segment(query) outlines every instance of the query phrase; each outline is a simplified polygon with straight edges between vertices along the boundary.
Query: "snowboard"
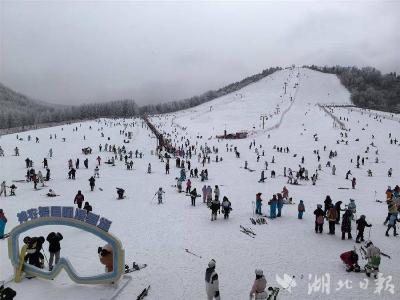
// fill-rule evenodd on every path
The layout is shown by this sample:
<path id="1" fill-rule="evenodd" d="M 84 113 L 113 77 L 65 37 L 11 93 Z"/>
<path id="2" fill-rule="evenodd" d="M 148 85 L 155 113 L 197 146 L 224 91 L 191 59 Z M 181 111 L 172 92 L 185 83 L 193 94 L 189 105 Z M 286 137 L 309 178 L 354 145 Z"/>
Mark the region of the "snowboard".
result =
<path id="1" fill-rule="evenodd" d="M 199 258 L 203 258 L 201 256 L 194 253 L 189 250 L 190 249 L 185 248 L 185 251 L 189 254 L 190 254 Z"/>
<path id="2" fill-rule="evenodd" d="M 145 298 L 148 294 L 150 288 L 150 284 L 147 288 L 143 289 L 143 291 L 137 296 L 136 300 L 141 300 Z"/>
<path id="3" fill-rule="evenodd" d="M 131 268 L 130 266 L 129 268 L 129 265 L 125 265 L 125 274 L 128 274 L 133 272 L 138 271 L 148 266 L 146 265 L 148 264 L 136 264 L 134 261 Z"/>

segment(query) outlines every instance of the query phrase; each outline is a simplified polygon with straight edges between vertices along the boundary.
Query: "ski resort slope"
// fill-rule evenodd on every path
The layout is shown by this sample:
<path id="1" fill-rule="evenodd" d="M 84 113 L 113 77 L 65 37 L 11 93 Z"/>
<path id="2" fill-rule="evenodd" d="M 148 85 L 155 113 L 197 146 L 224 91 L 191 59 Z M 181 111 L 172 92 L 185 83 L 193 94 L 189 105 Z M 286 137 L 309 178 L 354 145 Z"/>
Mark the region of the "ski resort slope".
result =
<path id="1" fill-rule="evenodd" d="M 209 181 L 192 178 L 192 186 L 200 193 L 203 185 L 219 185 L 222 197 L 227 196 L 233 205 L 229 221 L 218 215 L 217 221 L 210 222 L 211 212 L 199 197 L 195 207 L 190 205 L 190 198 L 177 192 L 175 185 L 180 169 L 175 167 L 175 159 L 170 160 L 170 174 L 165 174 L 165 163 L 151 153 L 158 145 L 154 136 L 141 120 L 99 120 L 21 133 L 22 141 L 18 141 L 15 134 L 0 137 L 0 144 L 6 155 L 0 158 L 0 180 L 6 180 L 9 186 L 14 179 L 23 179 L 26 172 L 24 159 L 28 157 L 33 160 L 35 169 L 44 171 L 40 163 L 52 147 L 55 156 L 49 162 L 53 177 L 44 190 L 34 191 L 32 183 L 17 183 L 17 197 L 0 197 L 0 205 L 8 218 L 6 232 L 18 224 L 16 215 L 19 211 L 46 205 L 72 205 L 77 190 L 81 190 L 95 212 L 113 221 L 110 232 L 120 239 L 125 249 L 127 262 L 147 263 L 149 267 L 131 274 L 133 280 L 116 299 L 135 299 L 142 289 L 151 284 L 148 299 L 173 300 L 206 299 L 204 273 L 210 258 L 215 259 L 220 282 L 221 299 L 248 300 L 256 268 L 263 269 L 269 286 L 280 286 L 281 291 L 277 299 L 398 299 L 400 290 L 399 255 L 399 238 L 385 236 L 386 226 L 382 225 L 387 213 L 386 203 L 375 202 L 375 197 L 384 201 L 386 188 L 400 183 L 399 144 L 390 144 L 389 133 L 400 140 L 400 124 L 389 116 L 384 119 L 358 110 L 334 108 L 334 114 L 343 120 L 349 129 L 347 138 L 342 137 L 332 118 L 319 108 L 316 104 L 349 103 L 349 94 L 335 76 L 298 68 L 279 71 L 239 91 L 185 111 L 152 117 L 151 121 L 170 137 L 172 145 L 181 146 L 188 140 L 198 151 L 191 159 L 192 168 L 208 169 Z M 341 253 L 354 249 L 356 233 L 354 221 L 352 225 L 353 240 L 341 240 L 340 225 L 336 225 L 336 236 L 327 235 L 328 225 L 325 221 L 323 234 L 314 233 L 314 211 L 318 203 L 322 204 L 327 194 L 335 201 L 343 201 L 342 209 L 351 197 L 357 201 L 357 216 L 364 214 L 373 227 L 365 230 L 365 239 L 369 238 L 384 252 L 391 255 L 391 259 L 382 258 L 380 269 L 383 277 L 376 282 L 362 273 L 347 273 L 339 257 Z M 115 286 L 105 285 L 90 286 L 74 284 L 63 271 L 54 281 L 35 279 L 7 284 L 18 292 L 16 299 L 108 299 L 115 291 Z M 51 231 L 62 231 L 61 256 L 69 258 L 80 274 L 98 274 L 104 270 L 98 259 L 96 248 L 104 243 L 84 231 L 60 226 L 33 229 L 29 234 L 46 236 Z M 88 178 L 92 176 L 98 154 L 105 161 L 113 155 L 108 152 L 99 152 L 98 144 L 126 145 L 128 150 L 144 152 L 143 158 L 134 158 L 134 170 L 129 172 L 118 158 L 114 167 L 102 163 L 95 191 L 90 193 Z M 262 212 L 269 215 L 267 200 L 280 191 L 286 185 L 296 205 L 284 205 L 281 219 L 268 220 L 268 225 L 254 225 L 250 223 L 256 193 L 261 192 L 263 201 Z M 299 186 L 288 185 L 283 173 L 284 166 L 297 171 L 303 155 L 310 176 L 319 168 L 315 150 L 319 150 L 321 170 L 315 187 L 308 181 L 301 181 Z M 0 279 L 6 280 L 14 274 L 7 253 L 7 242 L 0 239 Z M 218 147 L 219 163 L 215 162 L 216 153 L 210 154 L 211 162 L 202 166 L 197 157 L 200 146 Z M 223 134 L 225 125 L 228 133 L 243 130 L 251 132 L 249 138 L 240 140 L 217 140 L 214 135 Z M 67 160 L 79 158 L 81 166 L 75 180 L 67 180 Z M 134 138 L 129 144 L 123 144 L 124 136 L 119 134 L 125 121 Z M 166 191 L 164 203 L 158 206 L 154 194 L 160 186 Z M 304 199 L 306 211 L 302 220 L 297 219 L 297 203 Z M 292 279 L 290 292 L 279 285 L 285 273 Z M 357 180 L 356 189 L 352 190 L 350 181 L 344 178 L 349 169 Z M 240 231 L 240 225 L 252 228 L 257 234 L 254 239 Z M 124 200 L 116 200 L 116 187 L 123 187 L 128 195 Z M 360 168 L 354 167 L 357 154 L 368 158 Z M 62 196 L 51 198 L 43 196 L 50 187 Z M 261 130 L 260 114 L 273 115 Z M 267 160 L 266 183 L 257 183 Z M 86 156 L 80 150 L 88 146 L 93 147 L 93 154 Z M 275 147 L 289 147 L 290 153 L 277 153 Z M 260 154 L 258 163 L 254 147 L 248 148 L 253 139 Z M 328 160 L 337 167 L 336 176 L 326 164 Z M 28 142 L 27 135 L 40 138 L 40 143 Z M 21 157 L 13 157 L 13 150 L 18 145 Z M 89 170 L 83 167 L 84 158 L 89 157 Z M 330 150 L 337 151 L 337 157 L 329 159 Z M 387 170 L 393 167 L 393 177 L 387 178 Z M 243 169 L 245 160 L 254 172 Z M 240 159 L 230 149 L 234 147 L 240 152 Z M 270 170 L 276 170 L 276 178 L 270 178 Z M 373 170 L 373 177 L 367 177 L 367 169 Z M 147 174 L 148 162 L 152 167 L 152 174 Z M 50 134 L 57 134 L 57 139 L 49 139 Z M 43 247 L 48 258 L 47 241 Z M 283 82 L 288 82 L 286 96 Z M 198 256 L 186 253 L 186 248 Z M 360 266 L 366 262 L 360 256 Z M 280 109 L 275 116 L 277 103 Z"/>
<path id="2" fill-rule="evenodd" d="M 307 69 L 300 69 L 296 68 L 278 71 L 240 90 L 187 110 L 174 114 L 173 122 L 179 125 L 190 125 L 191 129 L 198 130 L 198 135 L 210 136 L 223 135 L 225 129 L 228 134 L 243 131 L 254 133 L 262 133 L 266 130 L 270 130 L 276 125 L 281 123 L 283 119 L 282 114 L 291 108 L 291 104 L 303 106 L 309 103 L 316 104 L 350 104 L 350 94 L 340 83 L 335 75 L 317 72 Z M 263 131 L 261 116 L 267 116 Z M 286 82 L 286 95 L 285 87 Z"/>

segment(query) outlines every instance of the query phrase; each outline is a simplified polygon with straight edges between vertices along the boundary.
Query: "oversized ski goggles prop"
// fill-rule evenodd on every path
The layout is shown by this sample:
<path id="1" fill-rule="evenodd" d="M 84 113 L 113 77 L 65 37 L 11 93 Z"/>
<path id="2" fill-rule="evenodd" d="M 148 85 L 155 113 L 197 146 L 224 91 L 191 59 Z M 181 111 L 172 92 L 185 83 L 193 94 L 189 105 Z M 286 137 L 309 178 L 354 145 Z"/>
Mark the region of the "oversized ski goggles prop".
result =
<path id="1" fill-rule="evenodd" d="M 81 284 L 100 284 L 114 282 L 118 281 L 124 272 L 125 263 L 124 258 L 125 254 L 120 240 L 108 232 L 112 221 L 108 220 L 85 210 L 71 207 L 50 206 L 52 207 L 40 207 L 37 209 L 31 209 L 27 211 L 23 211 L 17 214 L 20 224 L 11 230 L 8 242 L 8 253 L 16 275 L 23 262 L 23 271 L 27 274 L 49 280 L 54 278 L 64 269 L 70 278 L 75 282 Z M 19 236 L 23 233 L 34 228 L 49 225 L 62 225 L 77 228 L 93 234 L 111 245 L 113 254 L 113 271 L 93 276 L 82 276 L 78 274 L 68 259 L 62 257 L 50 272 L 28 264 L 22 261 L 20 257 Z"/>

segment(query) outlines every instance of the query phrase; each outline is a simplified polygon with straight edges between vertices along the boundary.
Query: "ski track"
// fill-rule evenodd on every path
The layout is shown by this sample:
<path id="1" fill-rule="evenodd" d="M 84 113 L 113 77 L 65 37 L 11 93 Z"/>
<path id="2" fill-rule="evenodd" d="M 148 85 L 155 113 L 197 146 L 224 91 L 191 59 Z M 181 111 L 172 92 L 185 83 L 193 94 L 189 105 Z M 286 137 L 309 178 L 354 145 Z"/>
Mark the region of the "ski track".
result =
<path id="1" fill-rule="evenodd" d="M 36 170 L 43 170 L 40 163 L 52 147 L 54 155 L 49 164 L 53 178 L 43 192 L 34 192 L 32 183 L 17 183 L 16 197 L 0 197 L 0 205 L 8 218 L 6 233 L 17 224 L 17 213 L 21 210 L 48 205 L 72 205 L 75 194 L 80 189 L 98 214 L 113 220 L 110 232 L 122 240 L 126 253 L 126 263 L 148 263 L 145 269 L 129 274 L 134 278 L 117 299 L 134 299 L 147 285 L 152 284 L 147 299 L 205 299 L 204 272 L 210 258 L 216 259 L 222 299 L 246 300 L 254 278 L 254 268 L 262 268 L 269 285 L 276 286 L 275 274 L 295 276 L 297 284 L 291 294 L 281 288 L 278 299 L 376 299 L 373 279 L 366 290 L 359 289 L 358 283 L 365 278 L 365 274 L 346 273 L 338 255 L 353 248 L 356 234 L 354 222 L 352 226 L 353 240 L 340 241 L 340 226 L 336 226 L 336 236 L 327 236 L 328 223 L 324 224 L 324 235 L 315 234 L 313 210 L 329 194 L 335 202 L 341 199 L 345 205 L 352 198 L 356 199 L 358 216 L 364 213 L 372 224 L 371 238 L 380 249 L 392 256 L 391 260 L 382 257 L 381 270 L 385 276 L 392 275 L 396 291 L 395 296 L 383 290 L 380 299 L 398 299 L 400 281 L 398 249 L 400 238 L 384 237 L 386 227 L 382 225 L 387 213 L 386 204 L 374 202 L 374 190 L 379 200 L 384 200 L 386 187 L 399 184 L 400 146 L 389 144 L 388 133 L 400 139 L 400 124 L 387 118 L 380 122 L 368 114 L 345 108 L 334 108 L 335 116 L 350 118 L 345 123 L 351 130 L 348 134 L 349 145 L 335 143 L 340 137 L 340 130 L 333 128 L 332 119 L 319 108 L 316 104 L 349 103 L 349 94 L 335 76 L 304 69 L 284 69 L 236 92 L 187 110 L 151 118 L 154 124 L 173 136 L 188 138 L 195 143 L 218 147 L 222 162 L 206 164 L 209 174 L 208 185 L 220 184 L 221 198 L 225 195 L 231 200 L 233 209 L 228 222 L 220 214 L 215 222 L 210 221 L 210 212 L 200 198 L 196 198 L 196 207 L 190 206 L 190 197 L 178 193 L 173 186 L 180 170 L 176 168 L 174 158 L 170 162 L 170 175 L 165 175 L 165 167 L 151 151 L 158 145 L 153 135 L 137 118 L 132 141 L 128 144 L 122 144 L 124 136 L 118 134 L 121 126 L 107 127 L 94 121 L 42 129 L 19 134 L 25 141 L 16 141 L 16 134 L 1 136 L 0 143 L 6 156 L 0 158 L 0 180 L 6 180 L 23 179 L 26 172 L 24 159 L 28 157 L 32 159 Z M 54 281 L 35 279 L 8 284 L 18 292 L 17 299 L 96 299 L 105 298 L 113 293 L 113 288 L 108 285 L 76 285 L 62 272 Z M 103 242 L 87 233 L 67 227 L 48 226 L 52 228 L 38 228 L 28 233 L 47 235 L 50 231 L 57 230 L 63 233 L 61 256 L 68 257 L 82 274 L 95 274 L 104 270 L 97 257 L 97 249 Z M 256 136 L 256 146 L 262 144 L 265 154 L 257 164 L 253 146 L 250 151 L 249 144 L 253 139 L 219 141 L 211 136 L 222 134 L 226 123 L 227 133 L 261 128 L 260 114 L 273 114 L 278 103 L 282 112 L 289 106 L 291 94 L 296 97 L 279 128 Z M 249 219 L 252 215 L 252 204 L 258 191 L 263 193 L 263 213 L 268 212 L 266 202 L 273 194 L 281 191 L 285 184 L 296 204 L 283 206 L 283 218 L 268 221 L 268 225 L 252 225 Z M 98 152 L 98 145 L 107 142 L 143 152 L 143 159 L 134 159 L 134 171 L 127 171 L 123 163 L 117 160 L 114 168 L 102 163 L 94 192 L 90 192 L 88 180 L 93 174 L 97 155 L 101 155 L 103 163 L 112 153 Z M 287 185 L 283 172 L 284 166 L 297 170 L 303 154 L 310 177 L 318 165 L 314 149 L 320 149 L 322 170 L 315 187 L 309 182 L 302 182 L 300 186 Z M 318 293 L 308 294 L 309 274 L 321 276 L 326 273 L 331 274 L 331 290 L 329 295 Z M 365 165 L 358 169 L 349 161 L 358 155 L 365 156 L 364 150 L 371 142 L 371 134 L 375 134 L 374 143 L 378 146 L 380 163 L 376 165 L 373 146 Z M 0 279 L 9 278 L 13 273 L 7 251 L 7 241 L 0 240 Z M 67 180 L 67 160 L 78 158 L 82 161 L 75 180 Z M 337 166 L 336 176 L 332 176 L 330 168 L 325 167 L 330 150 L 337 150 L 338 156 L 330 161 Z M 89 170 L 82 169 L 84 158 L 80 149 L 90 145 L 94 151 L 89 157 Z M 156 197 L 150 201 L 160 185 L 166 191 L 164 205 L 158 205 Z M 305 201 L 306 211 L 301 221 L 297 219 L 297 204 L 301 198 Z M 352 280 L 353 288 L 336 291 L 337 280 Z M 352 191 L 350 181 L 345 179 L 345 173 L 349 168 L 357 179 L 357 188 Z M 257 183 L 266 160 L 269 164 L 266 183 Z M 126 188 L 127 199 L 116 200 L 115 186 Z M 252 228 L 257 235 L 253 239 L 240 232 L 240 225 Z M 51 200 L 41 195 L 51 187 L 61 196 Z M 236 146 L 241 155 L 239 160 L 233 152 L 226 152 L 225 143 Z M 280 113 L 267 120 L 265 128 L 276 125 L 280 118 Z M 277 153 L 273 145 L 290 147 L 290 153 Z M 204 183 L 192 178 L 192 185 L 200 193 Z M 27 142 L 27 134 L 40 137 L 40 143 Z M 195 155 L 192 159 L 192 167 L 202 168 Z M 15 145 L 20 148 L 20 157 L 12 156 Z M 386 176 L 389 166 L 395 171 L 391 179 Z M 245 159 L 254 173 L 243 169 Z M 270 179 L 270 169 L 276 170 L 276 179 Z M 199 258 L 185 252 L 185 247 L 203 258 Z M 374 177 L 367 177 L 367 168 L 373 169 Z M 147 165 L 150 161 L 153 173 L 147 175 Z M 286 96 L 283 91 L 285 80 L 289 82 Z M 104 127 L 105 138 L 100 137 L 99 127 Z M 57 139 L 49 140 L 49 135 L 57 132 Z M 320 139 L 316 142 L 313 137 L 316 132 Z M 299 81 L 298 91 L 292 86 Z M 44 247 L 48 258 L 47 241 Z M 348 191 L 337 187 L 351 187 Z M 71 130 L 78 125 L 77 133 Z M 178 126 L 188 128 L 183 132 Z M 276 163 L 270 163 L 273 155 Z M 368 239 L 368 227 L 364 235 Z"/>

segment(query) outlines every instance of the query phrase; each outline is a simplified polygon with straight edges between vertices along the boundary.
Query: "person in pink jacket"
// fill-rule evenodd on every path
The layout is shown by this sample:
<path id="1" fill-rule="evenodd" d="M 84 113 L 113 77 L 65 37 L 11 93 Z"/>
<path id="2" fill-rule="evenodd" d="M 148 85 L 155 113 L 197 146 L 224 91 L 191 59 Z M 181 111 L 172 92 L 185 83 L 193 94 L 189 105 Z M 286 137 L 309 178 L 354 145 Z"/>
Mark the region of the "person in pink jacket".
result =
<path id="1" fill-rule="evenodd" d="M 263 274 L 263 270 L 257 269 L 255 271 L 256 278 L 253 284 L 252 288 L 250 292 L 250 300 L 253 299 L 253 295 L 255 300 L 263 300 L 267 299 L 268 295 L 269 294 L 265 291 L 267 284 L 267 282 Z"/>

